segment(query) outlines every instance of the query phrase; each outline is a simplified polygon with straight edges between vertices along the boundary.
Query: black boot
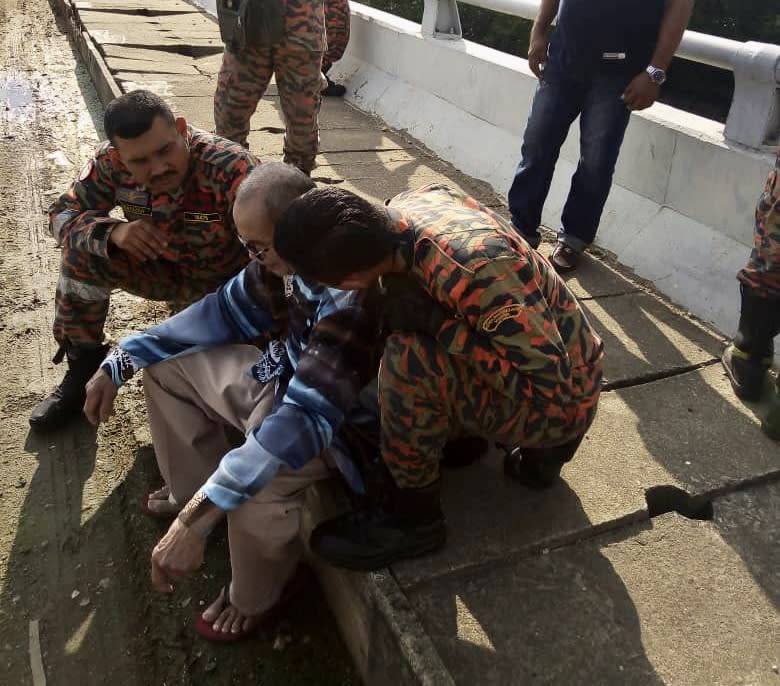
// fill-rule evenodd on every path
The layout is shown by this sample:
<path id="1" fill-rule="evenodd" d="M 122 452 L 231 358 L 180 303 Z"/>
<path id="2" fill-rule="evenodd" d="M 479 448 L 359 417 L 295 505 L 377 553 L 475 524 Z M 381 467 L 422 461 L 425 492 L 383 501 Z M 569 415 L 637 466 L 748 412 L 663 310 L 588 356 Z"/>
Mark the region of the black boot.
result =
<path id="1" fill-rule="evenodd" d="M 561 446 L 546 448 L 507 448 L 504 460 L 504 471 L 506 475 L 532 490 L 542 490 L 553 486 L 558 479 L 563 465 L 572 459 L 584 437 L 581 436 Z"/>
<path id="2" fill-rule="evenodd" d="M 345 94 L 347 89 L 344 85 L 335 83 L 326 75 L 325 76 L 328 84 L 326 88 L 322 90 L 321 95 L 327 97 L 343 97 Z"/>
<path id="3" fill-rule="evenodd" d="M 46 398 L 35 407 L 30 415 L 29 422 L 32 428 L 41 432 L 53 431 L 64 426 L 67 422 L 81 413 L 85 399 L 85 384 L 97 370 L 108 352 L 108 346 L 101 346 L 97 348 L 82 348 L 67 352 L 68 369 L 61 384 Z M 54 361 L 61 359 L 60 353 Z"/>
<path id="4" fill-rule="evenodd" d="M 440 481 L 426 487 L 415 489 L 397 489 L 388 503 L 382 508 L 350 512 L 319 524 L 312 533 L 310 539 L 311 550 L 332 565 L 348 569 L 366 571 L 382 569 L 398 561 L 423 555 L 441 548 L 446 540 L 445 520 L 440 506 Z"/>
<path id="5" fill-rule="evenodd" d="M 488 441 L 482 437 L 478 436 L 464 436 L 447 442 L 443 449 L 440 464 L 449 469 L 457 469 L 470 465 L 486 454 L 490 450 L 490 445 Z"/>
<path id="6" fill-rule="evenodd" d="M 780 298 L 760 297 L 751 288 L 741 285 L 741 312 L 737 335 L 732 343 L 723 352 L 722 361 L 736 395 L 743 400 L 758 401 L 761 397 L 766 374 L 772 363 L 774 349 L 773 338 L 778 334 L 778 312 L 780 308 Z"/>

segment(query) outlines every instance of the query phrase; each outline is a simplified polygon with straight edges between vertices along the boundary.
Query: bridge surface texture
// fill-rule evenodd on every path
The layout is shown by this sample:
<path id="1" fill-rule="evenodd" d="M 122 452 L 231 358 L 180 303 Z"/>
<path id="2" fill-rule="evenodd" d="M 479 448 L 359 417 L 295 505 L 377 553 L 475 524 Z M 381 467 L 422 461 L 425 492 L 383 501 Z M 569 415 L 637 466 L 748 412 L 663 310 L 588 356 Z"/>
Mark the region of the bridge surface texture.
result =
<path id="1" fill-rule="evenodd" d="M 444 476 L 444 505 L 449 525 L 449 543 L 441 553 L 362 576 L 320 567 L 322 582 L 366 684 L 779 684 L 780 642 L 780 449 L 757 429 L 762 406 L 747 407 L 735 398 L 718 360 L 723 338 L 667 304 L 615 265 L 591 256 L 568 281 L 606 342 L 606 387 L 598 417 L 575 460 L 565 468 L 562 482 L 548 493 L 532 493 L 504 479 L 497 454 Z M 71 24 L 102 98 L 142 86 L 159 92 L 195 126 L 213 129 L 212 98 L 221 58 L 218 30 L 212 19 L 182 0 L 126 0 L 118 12 L 114 0 L 61 0 L 71 13 Z M 493 207 L 504 206 L 487 186 L 467 178 L 405 136 L 338 99 L 325 99 L 321 111 L 321 153 L 313 176 L 321 183 L 337 184 L 377 201 L 433 181 L 461 188 Z M 262 160 L 280 159 L 283 126 L 273 85 L 253 117 L 250 146 Z M 315 519 L 333 498 L 323 490 L 312 495 L 310 511 Z"/>

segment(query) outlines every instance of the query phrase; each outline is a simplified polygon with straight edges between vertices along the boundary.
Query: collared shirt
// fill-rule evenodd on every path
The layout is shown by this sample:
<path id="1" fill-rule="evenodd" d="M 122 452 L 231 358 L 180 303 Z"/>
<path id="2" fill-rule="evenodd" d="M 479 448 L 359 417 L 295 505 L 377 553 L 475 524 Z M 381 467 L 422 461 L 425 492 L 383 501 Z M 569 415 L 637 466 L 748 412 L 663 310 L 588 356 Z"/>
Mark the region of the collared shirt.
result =
<path id="1" fill-rule="evenodd" d="M 286 356 L 268 361 L 269 347 L 248 373 L 261 382 L 277 377 L 276 401 L 272 413 L 247 433 L 245 444 L 227 453 L 203 488 L 210 500 L 226 512 L 235 509 L 270 481 L 282 465 L 296 469 L 328 449 L 352 488 L 363 489 L 358 471 L 348 459 L 345 446 L 335 439 L 342 422 L 362 413 L 358 400 L 361 390 L 372 382 L 378 369 L 380 324 L 376 291 L 345 291 L 307 283 L 297 275 L 283 280 L 271 276 L 255 261 L 219 289 L 156 327 L 124 339 L 101 366 L 119 386 L 137 370 L 167 359 L 223 344 L 252 342 L 262 335 L 285 338 Z"/>
<path id="2" fill-rule="evenodd" d="M 232 217 L 232 206 L 237 188 L 258 161 L 247 150 L 233 142 L 194 128 L 189 128 L 187 134 L 190 152 L 190 170 L 182 187 L 175 192 L 154 194 L 135 180 L 122 162 L 116 149 L 107 141 L 99 146 L 94 157 L 85 164 L 78 179 L 49 209 L 50 233 L 59 244 L 75 250 L 83 250 L 105 258 L 110 256 L 108 238 L 112 227 L 123 220 L 109 215 L 116 207 L 121 209 L 127 221 L 145 218 L 150 220 L 169 244 L 160 257 L 184 266 L 191 265 L 194 274 L 206 263 L 212 271 L 215 264 L 237 259 L 244 251 L 237 239 Z"/>

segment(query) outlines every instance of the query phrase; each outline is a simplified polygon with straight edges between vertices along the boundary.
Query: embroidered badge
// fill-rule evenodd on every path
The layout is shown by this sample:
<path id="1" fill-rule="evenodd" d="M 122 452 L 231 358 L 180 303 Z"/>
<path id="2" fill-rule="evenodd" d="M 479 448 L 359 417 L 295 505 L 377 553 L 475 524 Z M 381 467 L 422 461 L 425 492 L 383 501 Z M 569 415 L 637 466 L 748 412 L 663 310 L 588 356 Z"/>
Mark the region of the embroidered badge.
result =
<path id="1" fill-rule="evenodd" d="M 95 165 L 94 160 L 91 159 L 85 163 L 81 169 L 79 175 L 78 180 L 82 182 L 86 180 L 90 176 Z"/>
<path id="2" fill-rule="evenodd" d="M 184 222 L 191 222 L 206 223 L 222 221 L 222 214 L 217 213 L 184 212 Z"/>
<path id="3" fill-rule="evenodd" d="M 502 323 L 509 319 L 514 319 L 520 316 L 524 309 L 523 305 L 517 304 L 514 304 L 501 307 L 493 311 L 484 318 L 482 325 L 482 330 L 489 333 L 495 332 Z"/>
<path id="4" fill-rule="evenodd" d="M 150 195 L 147 191 L 130 188 L 119 188 L 116 193 L 117 201 L 120 203 L 128 203 L 132 205 L 146 206 L 150 206 Z"/>

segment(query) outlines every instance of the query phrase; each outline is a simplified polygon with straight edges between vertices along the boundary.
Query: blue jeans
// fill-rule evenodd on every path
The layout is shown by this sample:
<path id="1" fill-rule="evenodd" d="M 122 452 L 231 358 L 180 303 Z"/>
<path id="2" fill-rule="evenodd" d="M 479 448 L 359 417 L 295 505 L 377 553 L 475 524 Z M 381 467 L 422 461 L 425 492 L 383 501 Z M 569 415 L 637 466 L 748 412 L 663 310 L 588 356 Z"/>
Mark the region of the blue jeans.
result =
<path id="1" fill-rule="evenodd" d="M 593 242 L 610 188 L 615 166 L 630 114 L 620 97 L 632 76 L 614 73 L 578 73 L 571 69 L 562 69 L 551 55 L 546 65 L 543 80 L 539 82 L 524 135 L 521 157 L 507 198 L 514 228 L 533 246 L 537 246 L 541 238 L 538 228 L 560 149 L 575 118 L 580 114 L 580 158 L 563 212 L 559 240 L 579 252 Z"/>

